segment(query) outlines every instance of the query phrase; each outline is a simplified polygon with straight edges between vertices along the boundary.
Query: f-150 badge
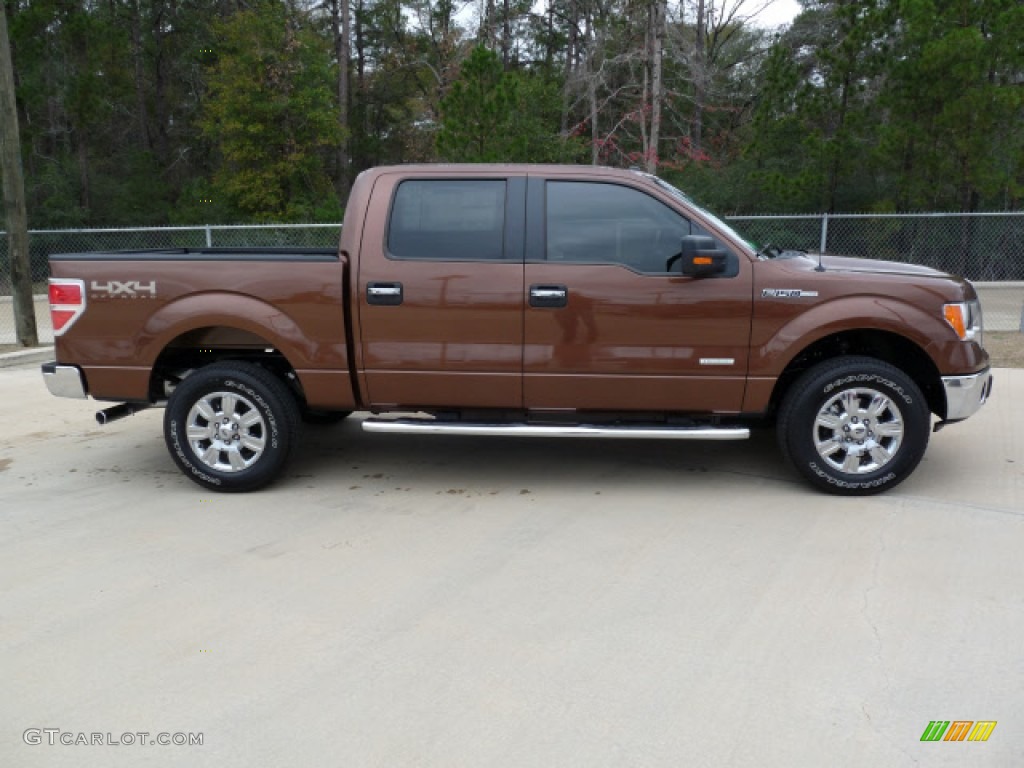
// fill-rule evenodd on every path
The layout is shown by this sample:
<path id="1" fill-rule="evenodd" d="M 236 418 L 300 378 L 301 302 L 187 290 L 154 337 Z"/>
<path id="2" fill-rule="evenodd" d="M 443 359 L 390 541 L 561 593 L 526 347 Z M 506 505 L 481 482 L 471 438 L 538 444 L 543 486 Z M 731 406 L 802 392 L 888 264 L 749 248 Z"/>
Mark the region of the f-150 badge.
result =
<path id="1" fill-rule="evenodd" d="M 156 282 L 152 281 L 144 283 L 137 281 L 116 281 L 100 282 L 94 280 L 90 282 L 89 291 L 93 298 L 156 298 L 157 293 Z"/>
<path id="2" fill-rule="evenodd" d="M 763 289 L 761 294 L 763 298 L 809 298 L 818 296 L 818 291 L 806 291 L 798 289 Z"/>

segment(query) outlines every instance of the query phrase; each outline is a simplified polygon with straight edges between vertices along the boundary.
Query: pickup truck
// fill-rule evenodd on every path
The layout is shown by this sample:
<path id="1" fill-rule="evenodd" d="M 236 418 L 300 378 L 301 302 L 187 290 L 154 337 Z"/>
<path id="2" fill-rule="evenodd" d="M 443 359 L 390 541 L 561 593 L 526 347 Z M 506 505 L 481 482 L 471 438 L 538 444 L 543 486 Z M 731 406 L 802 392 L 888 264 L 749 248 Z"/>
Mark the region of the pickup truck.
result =
<path id="1" fill-rule="evenodd" d="M 751 427 L 774 424 L 780 450 L 797 472 L 822 491 L 850 495 L 875 493 L 896 486 L 916 469 L 933 429 L 970 417 L 990 396 L 992 381 L 978 298 L 970 282 L 919 266 L 756 247 L 659 177 L 639 172 L 597 167 L 514 165 L 424 165 L 375 168 L 360 174 L 348 200 L 338 249 L 183 249 L 53 255 L 49 290 L 58 361 L 43 365 L 44 380 L 54 395 L 120 402 L 96 414 L 101 424 L 152 405 L 165 405 L 163 431 L 171 457 L 187 477 L 209 490 L 248 492 L 276 478 L 300 439 L 300 423 L 338 420 L 357 410 L 369 411 L 361 429 L 377 432 L 540 437 L 732 440 L 749 437 Z"/>

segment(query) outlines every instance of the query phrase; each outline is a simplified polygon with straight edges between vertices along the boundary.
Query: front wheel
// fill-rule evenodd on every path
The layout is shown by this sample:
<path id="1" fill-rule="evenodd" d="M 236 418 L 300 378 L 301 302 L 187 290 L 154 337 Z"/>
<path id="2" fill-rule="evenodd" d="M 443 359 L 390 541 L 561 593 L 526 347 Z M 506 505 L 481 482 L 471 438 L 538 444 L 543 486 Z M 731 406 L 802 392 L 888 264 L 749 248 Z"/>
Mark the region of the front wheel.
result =
<path id="1" fill-rule="evenodd" d="M 807 480 L 826 492 L 845 495 L 868 495 L 892 488 L 910 475 L 923 457 L 929 439 L 930 413 L 920 389 L 910 377 L 892 365 L 867 357 L 846 357 L 822 363 L 810 369 L 793 384 L 782 402 L 777 421 L 777 437 L 784 455 Z"/>
<path id="2" fill-rule="evenodd" d="M 164 422 L 165 440 L 173 459 L 186 476 L 205 488 L 225 492 L 238 492 L 254 490 L 267 485 L 280 473 L 298 436 L 299 410 L 294 397 L 285 384 L 271 373 L 256 365 L 242 362 L 211 364 L 196 371 L 175 388 L 167 404 Z"/>

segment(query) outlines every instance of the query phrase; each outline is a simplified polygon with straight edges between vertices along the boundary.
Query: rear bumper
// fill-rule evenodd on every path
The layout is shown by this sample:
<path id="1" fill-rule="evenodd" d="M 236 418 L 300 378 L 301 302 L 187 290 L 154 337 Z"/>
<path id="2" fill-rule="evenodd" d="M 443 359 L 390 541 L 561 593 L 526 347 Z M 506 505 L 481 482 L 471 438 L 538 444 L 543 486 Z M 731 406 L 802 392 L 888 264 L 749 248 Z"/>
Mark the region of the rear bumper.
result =
<path id="1" fill-rule="evenodd" d="M 50 393 L 59 397 L 63 397 L 83 399 L 87 398 L 87 392 L 84 377 L 80 369 L 75 366 L 60 365 L 55 362 L 48 362 L 41 366 L 43 378 Z"/>
<path id="2" fill-rule="evenodd" d="M 950 422 L 963 420 L 976 413 L 987 400 L 991 393 L 993 384 L 993 378 L 990 368 L 977 374 L 962 376 L 941 377 L 946 396 L 947 409 L 945 421 Z"/>

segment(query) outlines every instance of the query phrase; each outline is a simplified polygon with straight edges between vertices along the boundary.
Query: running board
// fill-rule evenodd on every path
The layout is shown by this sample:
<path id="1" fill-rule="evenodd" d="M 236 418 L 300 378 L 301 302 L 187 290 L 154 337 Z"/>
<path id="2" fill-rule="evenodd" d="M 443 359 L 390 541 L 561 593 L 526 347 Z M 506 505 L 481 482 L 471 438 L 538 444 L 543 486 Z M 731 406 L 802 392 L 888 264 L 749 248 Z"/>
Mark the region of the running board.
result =
<path id="1" fill-rule="evenodd" d="M 369 433 L 437 434 L 477 436 L 553 437 L 701 440 L 737 440 L 749 438 L 750 430 L 744 427 L 680 427 L 569 425 L 508 423 L 484 423 L 450 422 L 427 419 L 390 419 L 368 418 L 362 422 L 362 429 Z"/>

